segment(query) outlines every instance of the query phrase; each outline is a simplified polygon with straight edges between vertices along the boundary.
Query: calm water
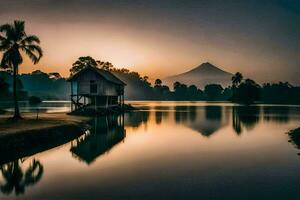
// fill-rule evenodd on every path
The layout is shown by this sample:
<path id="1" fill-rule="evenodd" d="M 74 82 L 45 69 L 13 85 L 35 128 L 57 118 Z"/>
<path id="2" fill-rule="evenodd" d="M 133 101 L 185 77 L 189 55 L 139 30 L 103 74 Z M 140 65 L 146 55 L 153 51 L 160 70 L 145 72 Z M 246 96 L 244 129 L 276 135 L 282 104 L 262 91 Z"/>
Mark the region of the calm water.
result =
<path id="1" fill-rule="evenodd" d="M 19 159 L 2 165 L 0 175 L 1 192 L 0 199 L 150 199 L 300 199 L 300 152 L 290 140 L 286 132 L 300 126 L 300 107 L 292 106 L 264 106 L 242 107 L 219 103 L 165 102 L 132 102 L 132 104 L 141 108 L 141 110 L 120 116 L 92 119 L 90 123 L 90 128 L 80 137 L 61 146 L 24 158 Z M 62 103 L 58 111 L 68 110 L 68 105 Z M 54 106 L 49 105 L 50 109 L 45 111 L 55 112 Z"/>

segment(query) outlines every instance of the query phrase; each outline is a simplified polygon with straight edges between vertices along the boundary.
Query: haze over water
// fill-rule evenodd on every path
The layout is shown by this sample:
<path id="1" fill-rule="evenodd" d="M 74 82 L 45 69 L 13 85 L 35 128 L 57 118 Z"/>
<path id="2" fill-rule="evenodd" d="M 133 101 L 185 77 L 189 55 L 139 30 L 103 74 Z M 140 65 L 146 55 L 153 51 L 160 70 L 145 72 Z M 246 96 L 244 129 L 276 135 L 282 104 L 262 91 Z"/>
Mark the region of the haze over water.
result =
<path id="1" fill-rule="evenodd" d="M 21 199 L 122 199 L 126 198 L 139 199 L 156 199 L 160 198 L 185 199 L 271 199 L 295 199 L 300 198 L 298 190 L 300 185 L 300 160 L 299 151 L 290 141 L 287 131 L 299 127 L 300 117 L 300 106 L 284 106 L 262 105 L 246 107 L 224 103 L 162 102 L 130 102 L 135 106 L 141 108 L 141 110 L 124 115 L 124 124 L 121 116 L 93 119 L 90 123 L 90 128 L 83 136 L 64 145 L 37 154 L 26 158 L 19 159 L 19 165 L 24 172 L 29 168 L 30 164 L 39 162 L 40 176 L 34 183 L 25 185 L 24 194 L 17 195 Z M 1 199 L 15 199 L 15 188 L 10 192 L 3 187 L 7 181 L 11 183 L 15 180 L 7 177 L 18 177 L 12 175 L 16 169 L 11 171 L 4 177 L 0 172 Z M 1 169 L 6 169 L 10 164 L 4 164 Z"/>

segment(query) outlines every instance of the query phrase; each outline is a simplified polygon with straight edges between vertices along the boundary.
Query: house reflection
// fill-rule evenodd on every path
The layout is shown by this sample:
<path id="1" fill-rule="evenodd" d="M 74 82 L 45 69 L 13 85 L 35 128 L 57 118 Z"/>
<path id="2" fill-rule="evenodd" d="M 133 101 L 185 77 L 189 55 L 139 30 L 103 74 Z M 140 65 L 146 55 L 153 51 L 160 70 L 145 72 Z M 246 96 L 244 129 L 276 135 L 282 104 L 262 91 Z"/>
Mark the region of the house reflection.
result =
<path id="1" fill-rule="evenodd" d="M 71 143 L 71 147 L 70 152 L 71 150 L 73 156 L 82 161 L 88 164 L 88 165 L 92 163 L 101 155 L 107 152 L 120 142 L 124 140 L 126 133 L 124 127 L 124 115 L 115 116 L 117 115 L 113 115 L 109 116 L 96 118 L 89 123 L 91 127 L 84 136 L 77 139 Z"/>
<path id="2" fill-rule="evenodd" d="M 2 193 L 8 195 L 14 192 L 17 195 L 24 194 L 27 187 L 30 186 L 34 185 L 41 180 L 42 176 L 43 176 L 44 170 L 43 166 L 38 160 L 32 159 L 29 166 L 27 167 L 25 171 L 23 171 L 22 166 L 22 159 L 17 159 L 17 160 L 4 164 L 0 166 L 0 170 L 3 178 L 3 182 L 0 183 L 0 188 Z"/>

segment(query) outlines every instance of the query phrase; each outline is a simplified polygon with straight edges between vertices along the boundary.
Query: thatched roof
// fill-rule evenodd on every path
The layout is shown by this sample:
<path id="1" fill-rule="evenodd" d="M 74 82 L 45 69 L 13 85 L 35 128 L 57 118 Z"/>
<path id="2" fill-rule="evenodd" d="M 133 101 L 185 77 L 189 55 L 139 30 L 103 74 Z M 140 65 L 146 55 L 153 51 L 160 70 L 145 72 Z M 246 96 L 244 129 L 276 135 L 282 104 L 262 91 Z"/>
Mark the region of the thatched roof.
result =
<path id="1" fill-rule="evenodd" d="M 101 76 L 108 81 L 118 85 L 127 85 L 122 81 L 109 71 L 89 66 L 83 69 L 70 77 L 69 77 L 68 81 L 73 81 L 75 80 L 84 72 L 88 70 L 91 70 L 95 72 Z"/>

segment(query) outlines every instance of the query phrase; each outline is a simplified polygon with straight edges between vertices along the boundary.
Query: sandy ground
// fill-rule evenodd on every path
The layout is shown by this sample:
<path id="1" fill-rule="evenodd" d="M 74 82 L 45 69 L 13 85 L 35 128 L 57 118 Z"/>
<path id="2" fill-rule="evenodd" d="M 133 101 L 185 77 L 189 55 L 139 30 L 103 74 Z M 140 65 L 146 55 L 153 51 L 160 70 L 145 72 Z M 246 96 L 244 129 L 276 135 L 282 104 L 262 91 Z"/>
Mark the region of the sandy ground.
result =
<path id="1" fill-rule="evenodd" d="M 9 118 L 12 117 L 12 113 L 7 113 L 3 115 L 0 115 L 0 137 L 6 136 L 8 134 L 16 134 L 33 130 L 39 130 L 57 127 L 68 125 L 78 125 L 87 121 L 88 121 L 89 118 L 87 117 L 68 115 L 64 113 L 39 113 L 39 116 L 37 120 L 36 117 L 36 113 L 23 113 L 21 114 L 24 119 L 22 120 L 14 121 Z"/>

